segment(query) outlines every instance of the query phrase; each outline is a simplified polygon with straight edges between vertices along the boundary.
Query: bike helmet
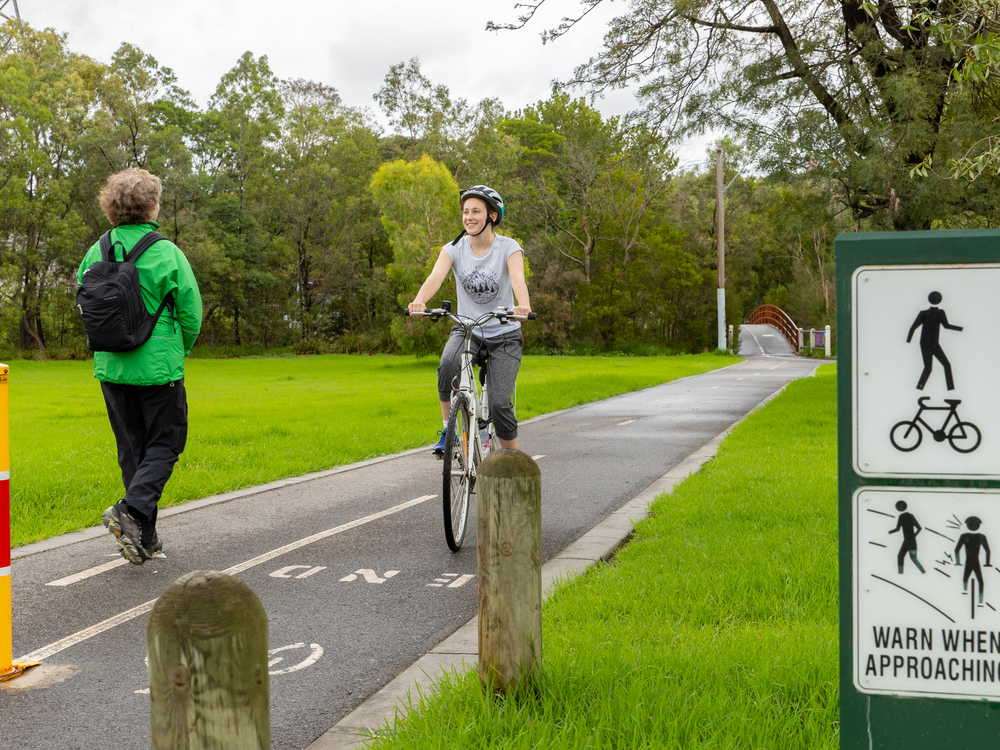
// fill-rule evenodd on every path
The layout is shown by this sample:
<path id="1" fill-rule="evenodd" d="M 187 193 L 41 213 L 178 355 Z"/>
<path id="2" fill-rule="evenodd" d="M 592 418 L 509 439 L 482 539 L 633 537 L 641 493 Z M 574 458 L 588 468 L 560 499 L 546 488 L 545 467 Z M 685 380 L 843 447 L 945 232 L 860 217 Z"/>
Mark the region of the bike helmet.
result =
<path id="1" fill-rule="evenodd" d="M 486 226 L 481 231 L 485 231 L 486 227 L 490 225 L 496 226 L 502 221 L 504 214 L 504 205 L 503 200 L 497 192 L 488 186 L 482 185 L 477 185 L 470 188 L 460 191 L 460 206 L 463 206 L 465 201 L 471 197 L 477 197 L 483 200 L 487 205 L 488 212 L 492 211 L 497 213 L 497 218 L 494 222 L 492 218 L 488 217 Z M 451 244 L 456 244 L 466 232 L 464 228 Z"/>
<path id="2" fill-rule="evenodd" d="M 460 206 L 464 204 L 465 200 L 470 197 L 478 197 L 485 201 L 489 209 L 497 213 L 498 217 L 494 224 L 497 225 L 502 221 L 504 214 L 504 203 L 502 198 L 496 191 L 489 187 L 484 185 L 477 185 L 465 190 L 460 191 Z"/>

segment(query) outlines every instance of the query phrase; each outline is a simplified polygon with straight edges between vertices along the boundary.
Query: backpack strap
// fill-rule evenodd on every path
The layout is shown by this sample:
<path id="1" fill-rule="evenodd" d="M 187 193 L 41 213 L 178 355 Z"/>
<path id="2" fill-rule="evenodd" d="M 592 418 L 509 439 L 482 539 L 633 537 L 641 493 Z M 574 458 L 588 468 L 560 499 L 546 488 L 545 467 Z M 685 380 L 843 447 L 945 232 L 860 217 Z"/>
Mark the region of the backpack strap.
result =
<path id="1" fill-rule="evenodd" d="M 113 246 L 110 237 L 110 230 L 101 235 L 99 242 L 102 255 L 102 261 L 107 261 L 112 259 Z"/>
<path id="2" fill-rule="evenodd" d="M 142 236 L 136 243 L 131 250 L 124 254 L 124 260 L 134 263 L 147 249 L 158 241 L 167 239 L 162 235 L 155 231 L 150 231 Z"/>

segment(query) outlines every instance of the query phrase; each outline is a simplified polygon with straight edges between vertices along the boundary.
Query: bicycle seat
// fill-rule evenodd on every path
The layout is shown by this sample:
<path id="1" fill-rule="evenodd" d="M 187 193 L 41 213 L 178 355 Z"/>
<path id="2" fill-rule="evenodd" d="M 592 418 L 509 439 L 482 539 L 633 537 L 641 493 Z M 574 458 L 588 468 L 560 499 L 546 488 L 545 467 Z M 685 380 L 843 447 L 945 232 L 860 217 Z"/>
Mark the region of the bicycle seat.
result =
<path id="1" fill-rule="evenodd" d="M 945 403 L 951 406 L 956 406 L 960 404 L 962 400 L 958 399 L 944 399 Z"/>

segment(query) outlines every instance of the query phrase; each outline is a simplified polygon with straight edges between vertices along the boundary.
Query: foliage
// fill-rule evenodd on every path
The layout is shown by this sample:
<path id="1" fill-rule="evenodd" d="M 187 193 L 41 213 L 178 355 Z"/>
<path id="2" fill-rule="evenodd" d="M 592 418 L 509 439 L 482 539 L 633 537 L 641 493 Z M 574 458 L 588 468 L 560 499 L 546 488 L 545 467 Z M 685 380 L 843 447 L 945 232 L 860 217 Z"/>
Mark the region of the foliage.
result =
<path id="1" fill-rule="evenodd" d="M 459 221 L 458 186 L 446 167 L 425 154 L 420 160 L 412 162 L 398 160 L 381 165 L 371 180 L 370 188 L 381 209 L 381 219 L 393 250 L 393 262 L 385 269 L 400 290 L 397 298 L 401 307 L 405 307 L 414 297 L 431 270 Z M 444 326 L 432 326 L 422 321 L 397 318 L 392 321 L 391 332 L 404 353 L 432 353 L 442 349 L 448 333 Z M 437 297 L 454 299 L 454 282 L 450 278 Z"/>
<path id="2" fill-rule="evenodd" d="M 858 220 L 867 220 L 876 228 L 927 229 L 944 202 L 957 207 L 974 191 L 936 179 L 913 181 L 908 173 L 931 157 L 939 161 L 962 152 L 981 137 L 981 124 L 996 115 L 996 76 L 987 76 L 995 52 L 996 2 L 981 0 L 970 10 L 968 3 L 840 0 L 712 0 L 698 4 L 685 0 L 631 0 L 628 10 L 612 20 L 602 50 L 579 67 L 570 83 L 584 85 L 595 93 L 636 83 L 645 106 L 641 119 L 674 135 L 716 128 L 740 134 L 761 169 L 774 175 L 814 171 L 837 184 L 836 197 Z M 582 14 L 546 32 L 548 40 L 560 37 L 602 0 L 581 0 Z M 519 6 L 524 12 L 510 28 L 521 28 L 547 0 L 535 0 Z M 978 82 L 978 90 L 949 85 L 953 74 Z"/>

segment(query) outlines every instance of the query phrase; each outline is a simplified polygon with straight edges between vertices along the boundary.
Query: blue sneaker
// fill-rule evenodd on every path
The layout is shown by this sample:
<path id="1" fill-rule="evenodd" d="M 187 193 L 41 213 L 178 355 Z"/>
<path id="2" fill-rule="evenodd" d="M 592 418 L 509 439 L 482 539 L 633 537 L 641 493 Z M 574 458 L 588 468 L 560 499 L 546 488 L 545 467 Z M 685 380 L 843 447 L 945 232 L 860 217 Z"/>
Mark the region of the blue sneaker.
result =
<path id="1" fill-rule="evenodd" d="M 445 452 L 446 440 L 446 434 L 445 429 L 437 432 L 439 439 L 432 449 L 433 454 L 440 458 L 443 458 Z"/>

